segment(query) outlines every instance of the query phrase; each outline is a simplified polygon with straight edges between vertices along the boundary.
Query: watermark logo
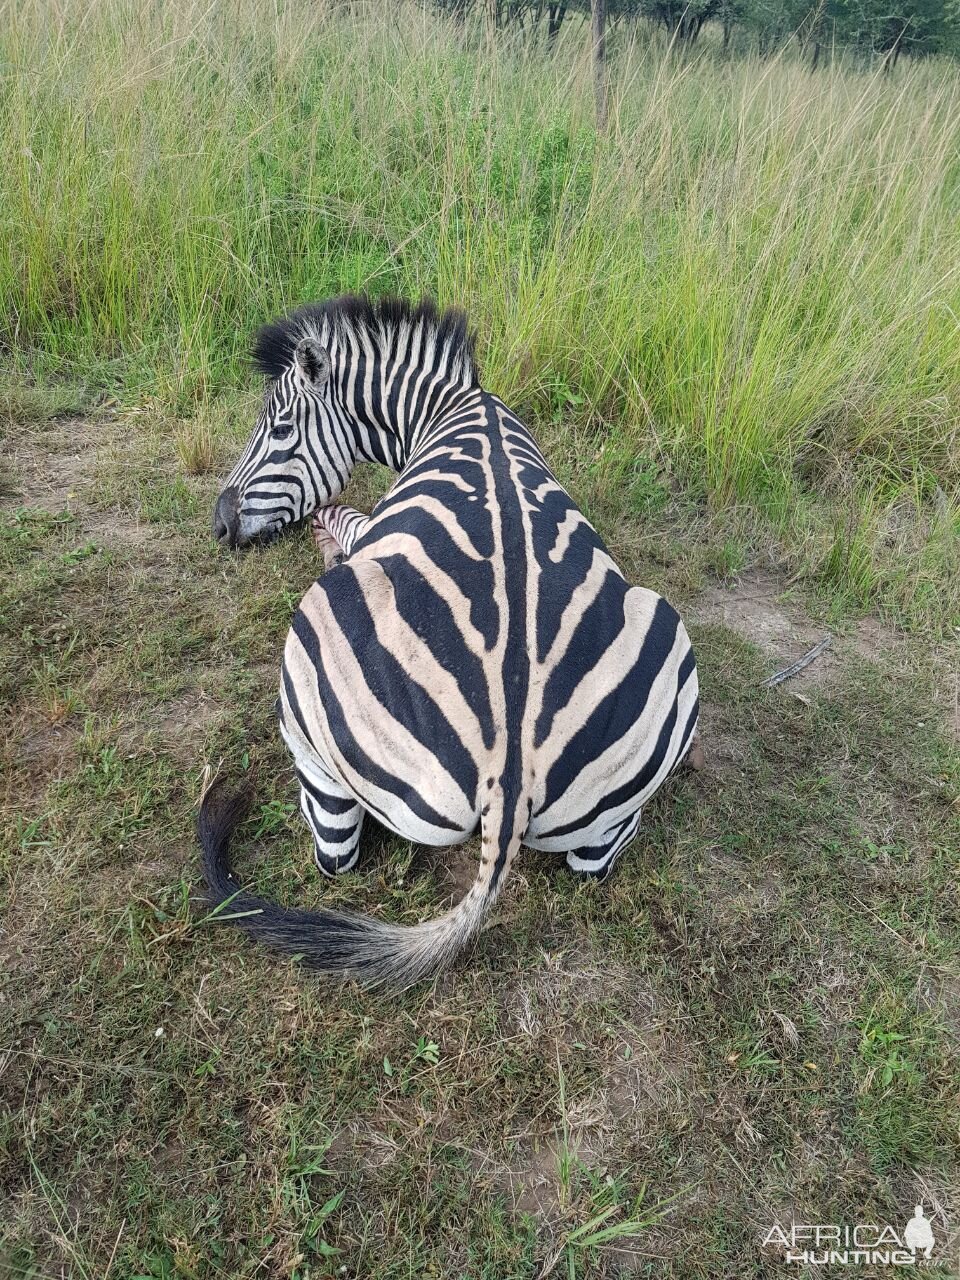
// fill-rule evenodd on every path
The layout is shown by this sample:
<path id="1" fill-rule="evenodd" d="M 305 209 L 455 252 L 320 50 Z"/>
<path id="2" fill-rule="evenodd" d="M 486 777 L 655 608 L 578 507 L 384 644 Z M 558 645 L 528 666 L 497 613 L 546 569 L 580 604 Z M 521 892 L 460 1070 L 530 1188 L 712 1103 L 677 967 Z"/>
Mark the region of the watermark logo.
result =
<path id="1" fill-rule="evenodd" d="M 930 1260 L 935 1240 L 930 1222 L 924 1215 L 922 1205 L 916 1205 L 914 1215 L 907 1224 L 904 1231 L 904 1245 L 914 1253 L 922 1252 L 924 1260 Z"/>
<path id="2" fill-rule="evenodd" d="M 862 1264 L 900 1266 L 919 1265 L 931 1260 L 936 1243 L 930 1220 L 924 1215 L 923 1205 L 917 1205 L 912 1216 L 901 1231 L 891 1225 L 866 1224 L 814 1224 L 792 1223 L 787 1227 L 776 1224 L 768 1230 L 762 1242 L 764 1248 L 780 1249 L 784 1262 L 808 1266 Z"/>

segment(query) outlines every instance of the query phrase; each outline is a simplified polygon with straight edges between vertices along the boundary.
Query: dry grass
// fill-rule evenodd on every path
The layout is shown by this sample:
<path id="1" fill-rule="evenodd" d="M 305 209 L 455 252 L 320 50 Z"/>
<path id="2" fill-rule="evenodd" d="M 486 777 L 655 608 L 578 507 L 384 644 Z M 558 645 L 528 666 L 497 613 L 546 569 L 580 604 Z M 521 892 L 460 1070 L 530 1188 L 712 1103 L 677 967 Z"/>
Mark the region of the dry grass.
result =
<path id="1" fill-rule="evenodd" d="M 210 422 L 202 417 L 184 423 L 177 431 L 175 441 L 177 456 L 185 472 L 189 475 L 199 475 L 213 471 L 217 458 L 217 450 Z"/>

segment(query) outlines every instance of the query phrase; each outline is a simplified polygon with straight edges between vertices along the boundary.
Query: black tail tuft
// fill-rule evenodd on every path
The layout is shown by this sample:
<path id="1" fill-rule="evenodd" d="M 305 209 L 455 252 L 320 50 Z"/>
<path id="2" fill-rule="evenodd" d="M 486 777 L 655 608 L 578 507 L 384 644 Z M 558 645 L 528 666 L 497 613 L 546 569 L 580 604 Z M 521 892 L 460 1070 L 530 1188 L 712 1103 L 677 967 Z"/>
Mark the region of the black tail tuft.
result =
<path id="1" fill-rule="evenodd" d="M 231 796 L 219 780 L 210 787 L 202 799 L 197 825 L 213 918 L 237 926 L 253 939 L 302 960 L 304 964 L 330 974 L 353 977 L 365 983 L 403 989 L 441 970 L 477 931 L 498 890 L 482 862 L 476 885 L 456 908 L 440 917 L 409 928 L 352 913 L 328 910 L 308 911 L 274 904 L 242 891 L 232 873 L 228 855 L 230 837 L 250 806 L 250 787 Z M 519 839 L 510 842 L 514 853 Z"/>
<path id="2" fill-rule="evenodd" d="M 249 810 L 252 800 L 252 786 L 248 784 L 230 796 L 224 779 L 216 779 L 202 797 L 197 823 L 197 831 L 202 850 L 204 874 L 211 892 L 212 901 L 216 905 L 237 893 L 238 886 L 233 879 L 229 855 L 229 842 L 234 831 Z"/>
<path id="3" fill-rule="evenodd" d="M 197 828 L 201 845 L 204 874 L 210 891 L 208 899 L 215 910 L 226 903 L 225 911 L 214 917 L 237 926 L 254 939 L 280 951 L 298 956 L 306 965 L 330 972 L 353 975 L 375 982 L 384 935 L 391 931 L 377 922 L 350 913 L 321 910 L 314 912 L 284 907 L 244 892 L 234 877 L 228 855 L 230 837 L 249 808 L 252 796 L 249 786 L 230 796 L 222 780 L 209 787 L 201 802 Z"/>

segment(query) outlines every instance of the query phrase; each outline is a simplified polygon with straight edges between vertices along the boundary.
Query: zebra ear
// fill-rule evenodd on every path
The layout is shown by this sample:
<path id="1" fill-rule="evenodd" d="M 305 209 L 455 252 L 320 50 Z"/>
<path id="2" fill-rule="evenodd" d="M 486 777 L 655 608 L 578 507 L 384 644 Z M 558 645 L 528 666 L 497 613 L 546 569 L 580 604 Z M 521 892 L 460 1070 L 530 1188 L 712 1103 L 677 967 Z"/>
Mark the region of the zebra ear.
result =
<path id="1" fill-rule="evenodd" d="M 304 337 L 298 343 L 295 349 L 295 364 L 300 375 L 309 386 L 316 390 L 323 386 L 330 374 L 331 364 L 328 352 L 314 337 Z"/>

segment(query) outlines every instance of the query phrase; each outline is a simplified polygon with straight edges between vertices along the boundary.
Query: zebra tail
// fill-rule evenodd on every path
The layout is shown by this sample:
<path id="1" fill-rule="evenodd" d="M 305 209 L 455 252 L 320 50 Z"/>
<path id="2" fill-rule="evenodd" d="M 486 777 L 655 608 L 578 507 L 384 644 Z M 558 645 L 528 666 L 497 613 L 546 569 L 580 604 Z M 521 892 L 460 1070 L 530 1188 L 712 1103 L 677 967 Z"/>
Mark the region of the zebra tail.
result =
<path id="1" fill-rule="evenodd" d="M 202 799 L 197 824 L 204 873 L 215 918 L 238 926 L 252 939 L 300 959 L 306 966 L 327 974 L 354 978 L 365 985 L 404 989 L 443 970 L 479 930 L 507 878 L 522 837 L 513 830 L 513 814 L 500 813 L 492 824 L 493 807 L 484 818 L 484 851 L 489 843 L 496 846 L 496 854 L 482 858 L 477 878 L 461 902 L 444 915 L 414 926 L 398 926 L 355 913 L 329 910 L 309 911 L 275 904 L 243 891 L 235 881 L 229 859 L 229 840 L 248 809 L 251 797 L 249 789 L 229 795 L 222 779 L 212 785 Z"/>

